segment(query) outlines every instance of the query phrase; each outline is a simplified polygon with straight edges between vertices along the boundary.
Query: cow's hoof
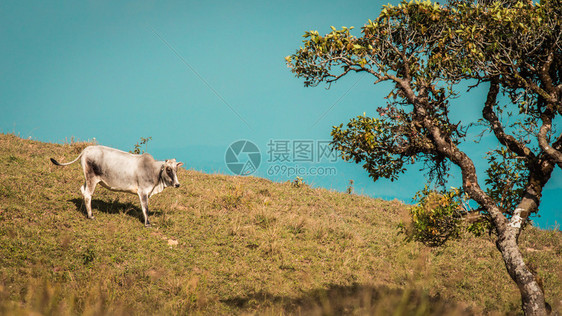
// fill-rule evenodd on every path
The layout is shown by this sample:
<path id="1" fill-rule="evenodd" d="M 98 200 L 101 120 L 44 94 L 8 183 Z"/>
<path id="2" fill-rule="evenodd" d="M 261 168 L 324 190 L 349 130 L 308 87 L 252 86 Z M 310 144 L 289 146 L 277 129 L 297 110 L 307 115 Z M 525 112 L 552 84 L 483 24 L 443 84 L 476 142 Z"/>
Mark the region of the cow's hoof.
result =
<path id="1" fill-rule="evenodd" d="M 145 227 L 149 228 L 152 226 L 150 225 L 152 224 L 148 223 L 144 225 L 146 226 Z"/>
<path id="2" fill-rule="evenodd" d="M 87 218 L 92 220 L 96 218 L 93 216 L 87 216 L 89 217 Z"/>

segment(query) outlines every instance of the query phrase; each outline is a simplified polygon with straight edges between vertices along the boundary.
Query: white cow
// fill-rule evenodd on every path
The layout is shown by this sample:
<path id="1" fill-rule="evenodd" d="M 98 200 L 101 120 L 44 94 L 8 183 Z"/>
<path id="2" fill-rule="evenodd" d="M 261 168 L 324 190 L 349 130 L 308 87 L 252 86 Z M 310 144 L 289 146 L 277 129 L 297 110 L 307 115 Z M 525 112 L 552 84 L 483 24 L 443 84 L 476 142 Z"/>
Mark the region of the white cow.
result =
<path id="1" fill-rule="evenodd" d="M 162 192 L 168 186 L 180 187 L 176 169 L 184 164 L 175 160 L 157 161 L 148 153 L 138 155 L 103 146 L 89 146 L 84 149 L 76 159 L 68 163 L 60 163 L 51 157 L 52 163 L 59 166 L 69 165 L 79 160 L 84 172 L 85 182 L 81 189 L 87 209 L 88 218 L 92 219 L 91 198 L 98 183 L 109 190 L 132 193 L 139 196 L 144 218 L 145 227 L 151 226 L 148 217 L 148 198 L 155 194 Z"/>

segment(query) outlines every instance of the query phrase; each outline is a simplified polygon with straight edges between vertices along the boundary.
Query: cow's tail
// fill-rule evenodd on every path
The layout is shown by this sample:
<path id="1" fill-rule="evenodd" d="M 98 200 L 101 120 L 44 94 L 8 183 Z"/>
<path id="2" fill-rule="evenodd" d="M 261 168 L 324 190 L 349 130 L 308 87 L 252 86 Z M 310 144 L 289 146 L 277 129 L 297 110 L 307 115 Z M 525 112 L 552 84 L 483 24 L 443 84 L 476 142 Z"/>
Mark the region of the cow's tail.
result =
<path id="1" fill-rule="evenodd" d="M 74 163 L 80 159 L 82 155 L 82 153 L 80 153 L 80 155 L 74 160 L 70 162 L 66 163 L 60 163 L 53 158 L 50 158 L 51 162 L 56 165 L 59 166 L 66 166 Z"/>

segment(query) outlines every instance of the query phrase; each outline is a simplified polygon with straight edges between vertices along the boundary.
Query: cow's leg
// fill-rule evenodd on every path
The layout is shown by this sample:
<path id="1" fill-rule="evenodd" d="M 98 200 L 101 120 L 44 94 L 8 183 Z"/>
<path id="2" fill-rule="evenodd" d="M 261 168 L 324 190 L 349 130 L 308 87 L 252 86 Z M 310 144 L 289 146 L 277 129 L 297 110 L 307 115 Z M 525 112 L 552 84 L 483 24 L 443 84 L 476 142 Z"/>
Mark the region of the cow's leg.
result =
<path id="1" fill-rule="evenodd" d="M 81 191 L 83 195 L 86 206 L 87 211 L 87 215 L 89 219 L 93 219 L 91 204 L 91 199 L 95 189 L 97 183 L 98 182 L 91 178 L 86 180 L 84 184 L 81 188 Z"/>
<path id="2" fill-rule="evenodd" d="M 144 218 L 145 227 L 149 227 L 151 226 L 149 221 L 148 218 L 148 194 L 139 192 L 138 194 L 140 199 L 141 207 L 143 212 Z"/>

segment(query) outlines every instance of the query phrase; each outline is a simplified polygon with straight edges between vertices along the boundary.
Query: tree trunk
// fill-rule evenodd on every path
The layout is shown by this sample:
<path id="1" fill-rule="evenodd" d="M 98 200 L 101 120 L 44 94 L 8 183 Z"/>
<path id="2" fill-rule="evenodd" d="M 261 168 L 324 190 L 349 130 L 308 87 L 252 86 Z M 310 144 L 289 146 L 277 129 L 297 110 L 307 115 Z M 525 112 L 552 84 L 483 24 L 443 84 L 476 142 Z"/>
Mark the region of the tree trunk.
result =
<path id="1" fill-rule="evenodd" d="M 515 282 L 520 290 L 522 302 L 522 307 L 525 315 L 547 315 L 546 305 L 543 291 L 537 281 L 533 274 L 526 265 L 517 243 L 517 233 L 520 228 L 509 227 L 499 234 L 496 246 L 501 253 L 508 272 L 511 277 Z"/>

